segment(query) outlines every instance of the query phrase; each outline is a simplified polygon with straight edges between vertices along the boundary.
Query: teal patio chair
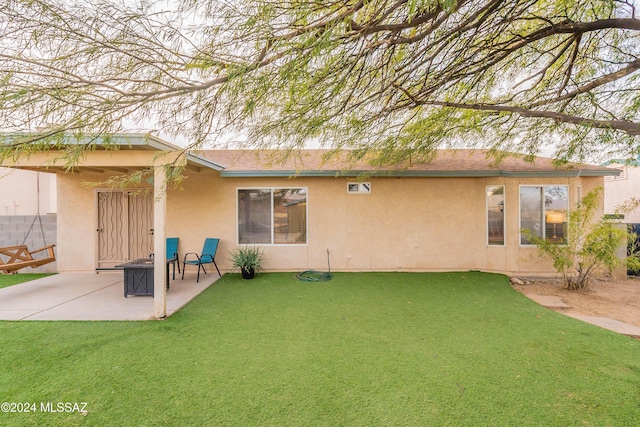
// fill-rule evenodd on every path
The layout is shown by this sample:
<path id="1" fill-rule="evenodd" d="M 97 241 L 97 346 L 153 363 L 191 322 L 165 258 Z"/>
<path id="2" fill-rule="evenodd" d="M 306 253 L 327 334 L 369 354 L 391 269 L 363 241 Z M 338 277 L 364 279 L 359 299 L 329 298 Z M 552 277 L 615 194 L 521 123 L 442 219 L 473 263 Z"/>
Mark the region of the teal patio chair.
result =
<path id="1" fill-rule="evenodd" d="M 214 259 L 220 239 L 218 238 L 206 238 L 204 244 L 202 252 L 200 255 L 192 252 L 185 254 L 182 272 L 182 279 L 184 279 L 184 274 L 186 269 L 186 265 L 198 265 L 197 282 L 199 281 L 200 268 L 207 274 L 203 264 L 208 264 L 213 263 L 219 275 L 221 276 L 221 274 Z M 188 259 L 189 255 L 194 255 L 197 259 Z"/>
<path id="2" fill-rule="evenodd" d="M 180 273 L 180 265 L 179 261 L 178 252 L 179 238 L 175 237 L 166 239 L 166 260 L 167 264 L 171 264 L 173 267 L 173 280 L 175 280 L 175 274 L 176 264 L 178 269 L 178 273 Z"/>

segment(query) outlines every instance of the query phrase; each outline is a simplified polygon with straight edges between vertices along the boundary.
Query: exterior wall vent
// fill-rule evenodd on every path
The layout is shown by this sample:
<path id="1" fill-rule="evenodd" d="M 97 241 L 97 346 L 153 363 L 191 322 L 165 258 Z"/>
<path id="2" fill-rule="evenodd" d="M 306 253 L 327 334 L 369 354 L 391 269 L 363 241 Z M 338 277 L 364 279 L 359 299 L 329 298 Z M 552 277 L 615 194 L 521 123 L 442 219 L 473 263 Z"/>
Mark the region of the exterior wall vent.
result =
<path id="1" fill-rule="evenodd" d="M 347 185 L 347 192 L 350 194 L 367 194 L 371 193 L 371 183 L 369 182 L 362 182 L 358 183 L 354 182 L 348 182 Z"/>

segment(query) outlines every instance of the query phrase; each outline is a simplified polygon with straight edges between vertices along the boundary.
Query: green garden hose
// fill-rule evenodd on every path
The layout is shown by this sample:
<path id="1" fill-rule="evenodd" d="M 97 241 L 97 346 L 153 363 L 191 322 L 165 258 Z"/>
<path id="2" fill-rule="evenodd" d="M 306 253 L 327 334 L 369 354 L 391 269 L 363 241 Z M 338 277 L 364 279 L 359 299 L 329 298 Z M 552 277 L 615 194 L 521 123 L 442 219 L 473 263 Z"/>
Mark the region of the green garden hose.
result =
<path id="1" fill-rule="evenodd" d="M 326 272 L 311 270 L 304 271 L 295 275 L 296 279 L 307 282 L 319 282 L 328 281 L 332 279 L 332 274 L 330 268 L 329 251 L 327 248 L 327 253 L 328 271 Z"/>

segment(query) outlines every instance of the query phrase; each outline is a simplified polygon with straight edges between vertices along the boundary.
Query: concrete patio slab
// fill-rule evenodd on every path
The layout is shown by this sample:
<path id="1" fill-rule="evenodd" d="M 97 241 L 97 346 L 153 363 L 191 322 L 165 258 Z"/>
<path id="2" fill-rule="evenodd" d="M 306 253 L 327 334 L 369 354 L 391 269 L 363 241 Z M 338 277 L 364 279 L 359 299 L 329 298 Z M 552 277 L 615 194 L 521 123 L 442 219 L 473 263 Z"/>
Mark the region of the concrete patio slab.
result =
<path id="1" fill-rule="evenodd" d="M 119 271 L 97 273 L 93 272 L 77 273 L 63 273 L 0 289 L 0 320 L 145 320 L 154 319 L 154 305 L 152 296 L 130 296 L 125 298 L 123 294 L 123 273 Z M 199 283 L 196 283 L 196 275 L 187 273 L 184 280 L 178 279 L 171 281 L 166 300 L 167 317 L 174 313 L 216 281 L 220 277 L 216 274 L 209 274 L 201 278 Z"/>

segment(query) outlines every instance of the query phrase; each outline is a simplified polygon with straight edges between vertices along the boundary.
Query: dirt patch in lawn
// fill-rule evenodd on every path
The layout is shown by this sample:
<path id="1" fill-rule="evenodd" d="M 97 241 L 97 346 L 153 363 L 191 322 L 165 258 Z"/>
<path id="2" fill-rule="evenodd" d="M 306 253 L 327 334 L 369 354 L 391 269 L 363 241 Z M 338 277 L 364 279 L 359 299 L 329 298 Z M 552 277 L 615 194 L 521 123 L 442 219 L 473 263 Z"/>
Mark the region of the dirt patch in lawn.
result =
<path id="1" fill-rule="evenodd" d="M 570 307 L 564 308 L 554 308 L 558 311 L 565 313 L 572 313 L 590 316 L 607 317 L 640 327 L 640 278 L 631 277 L 625 280 L 604 280 L 598 279 L 592 280 L 588 290 L 584 291 L 572 291 L 565 289 L 560 281 L 555 279 L 535 279 L 519 278 L 524 284 L 511 283 L 514 289 L 533 299 L 537 296 L 556 297 Z"/>

